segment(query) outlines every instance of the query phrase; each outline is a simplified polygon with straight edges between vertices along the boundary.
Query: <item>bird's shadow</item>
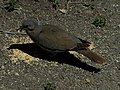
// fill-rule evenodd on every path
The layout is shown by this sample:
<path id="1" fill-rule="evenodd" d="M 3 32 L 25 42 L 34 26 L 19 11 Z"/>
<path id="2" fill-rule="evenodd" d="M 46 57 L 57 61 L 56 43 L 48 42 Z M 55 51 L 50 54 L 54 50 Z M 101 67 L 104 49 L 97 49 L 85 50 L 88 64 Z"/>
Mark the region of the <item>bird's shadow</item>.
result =
<path id="1" fill-rule="evenodd" d="M 100 71 L 100 69 L 98 68 L 96 68 L 85 63 L 80 61 L 80 60 L 75 57 L 73 57 L 75 56 L 67 52 L 57 54 L 55 57 L 48 57 L 52 54 L 48 52 L 39 47 L 34 43 L 28 43 L 26 44 L 14 44 L 10 45 L 10 48 L 9 46 L 8 50 L 13 49 L 18 49 L 34 57 L 39 58 L 44 60 L 53 61 L 57 61 L 59 63 L 63 63 L 71 65 L 76 67 L 81 68 L 90 72 L 95 72 L 96 73 Z"/>

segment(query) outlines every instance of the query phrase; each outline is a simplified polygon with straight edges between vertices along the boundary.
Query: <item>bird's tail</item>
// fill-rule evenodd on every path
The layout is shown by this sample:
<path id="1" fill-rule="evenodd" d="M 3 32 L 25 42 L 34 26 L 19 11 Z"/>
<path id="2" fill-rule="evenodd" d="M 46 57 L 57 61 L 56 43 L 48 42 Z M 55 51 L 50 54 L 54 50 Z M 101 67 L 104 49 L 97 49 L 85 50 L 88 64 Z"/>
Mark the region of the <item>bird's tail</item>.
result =
<path id="1" fill-rule="evenodd" d="M 84 50 L 79 50 L 78 52 L 82 54 L 88 58 L 92 61 L 93 61 L 99 64 L 106 64 L 106 60 L 97 54 L 88 49 Z"/>

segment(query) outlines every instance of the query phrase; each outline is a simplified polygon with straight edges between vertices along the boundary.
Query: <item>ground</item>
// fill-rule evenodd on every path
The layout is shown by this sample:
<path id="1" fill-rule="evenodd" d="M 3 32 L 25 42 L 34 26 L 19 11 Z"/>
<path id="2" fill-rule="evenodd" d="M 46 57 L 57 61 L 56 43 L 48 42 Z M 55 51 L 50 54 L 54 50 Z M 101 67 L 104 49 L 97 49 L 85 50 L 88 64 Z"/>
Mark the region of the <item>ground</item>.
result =
<path id="1" fill-rule="evenodd" d="M 120 90 L 120 39 L 120 0 L 73 0 L 69 0 L 69 4 L 67 4 L 67 0 L 60 0 L 60 6 L 55 10 L 52 6 L 52 0 L 19 0 L 16 5 L 17 10 L 12 10 L 14 11 L 9 12 L 4 8 L 5 4 L 4 0 L 1 0 L 0 3 L 0 43 L 0 90 L 45 90 L 45 87 L 51 88 L 50 85 L 54 84 L 54 90 Z M 14 33 L 21 24 L 22 19 L 33 18 L 37 20 L 42 24 L 46 23 L 51 24 L 58 25 L 69 32 L 80 38 L 93 42 L 95 47 L 93 51 L 98 53 L 106 59 L 107 64 L 102 66 L 91 61 L 83 57 L 75 58 L 72 54 L 66 53 L 60 55 L 56 58 L 51 58 L 47 57 L 48 53 L 44 51 L 34 44 L 29 37 L 25 34 Z M 105 23 L 102 27 L 96 26 L 92 24 L 99 15 L 105 18 Z M 6 32 L 14 32 L 8 35 Z M 66 3 L 68 7 L 66 9 Z M 62 9 L 61 13 L 59 9 Z"/>

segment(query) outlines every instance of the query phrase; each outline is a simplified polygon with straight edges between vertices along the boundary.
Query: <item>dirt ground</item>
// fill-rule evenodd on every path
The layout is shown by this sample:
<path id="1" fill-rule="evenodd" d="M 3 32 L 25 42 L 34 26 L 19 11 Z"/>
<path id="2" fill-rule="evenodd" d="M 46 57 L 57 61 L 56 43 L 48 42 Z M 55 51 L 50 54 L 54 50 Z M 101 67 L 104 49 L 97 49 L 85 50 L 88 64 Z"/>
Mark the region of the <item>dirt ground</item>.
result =
<path id="1" fill-rule="evenodd" d="M 9 12 L 4 8 L 5 4 L 4 0 L 0 0 L 0 58 L 0 90 L 115 90 L 120 90 L 120 0 L 73 0 L 69 0 L 69 4 L 67 4 L 67 0 L 61 0 L 60 5 L 56 10 L 52 7 L 53 3 L 47 0 L 19 0 L 16 6 L 17 10 Z M 107 65 L 99 65 L 93 62 L 82 56 L 76 58 L 72 54 L 66 53 L 58 55 L 56 58 L 47 58 L 48 52 L 44 51 L 34 44 L 28 36 L 24 34 L 15 33 L 17 28 L 21 25 L 22 19 L 32 18 L 37 20 L 41 23 L 46 23 L 51 24 L 58 25 L 66 30 L 71 33 L 80 38 L 93 42 L 95 47 L 93 51 L 97 52 L 107 60 Z M 97 27 L 92 24 L 97 16 L 99 15 L 105 18 L 106 21 L 104 27 Z M 49 88 L 50 89 L 45 89 L 45 87 Z"/>

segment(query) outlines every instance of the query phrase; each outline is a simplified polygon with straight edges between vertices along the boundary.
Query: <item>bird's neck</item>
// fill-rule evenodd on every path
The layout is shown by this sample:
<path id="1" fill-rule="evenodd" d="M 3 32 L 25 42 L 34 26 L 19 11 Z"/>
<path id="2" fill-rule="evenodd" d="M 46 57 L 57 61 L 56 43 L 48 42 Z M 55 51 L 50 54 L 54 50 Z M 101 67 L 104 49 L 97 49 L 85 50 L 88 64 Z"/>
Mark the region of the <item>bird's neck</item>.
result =
<path id="1" fill-rule="evenodd" d="M 42 27 L 39 25 L 37 25 L 33 31 L 27 30 L 26 31 L 27 33 L 34 42 L 35 42 L 39 41 L 37 40 L 39 37 L 40 32 L 42 31 Z"/>

